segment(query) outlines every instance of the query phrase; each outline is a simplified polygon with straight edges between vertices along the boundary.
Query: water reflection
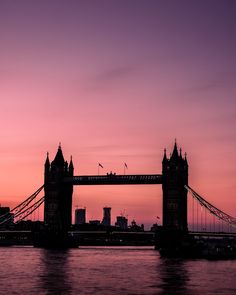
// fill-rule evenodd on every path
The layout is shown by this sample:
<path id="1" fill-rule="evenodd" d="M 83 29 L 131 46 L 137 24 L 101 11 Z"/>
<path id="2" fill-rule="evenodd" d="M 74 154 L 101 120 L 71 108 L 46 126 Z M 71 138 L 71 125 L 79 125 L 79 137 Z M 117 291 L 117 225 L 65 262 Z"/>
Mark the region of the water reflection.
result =
<path id="1" fill-rule="evenodd" d="M 122 294 L 129 295 L 169 295 L 173 294 L 182 295 L 215 294 L 220 294 L 235 295 L 236 284 L 235 279 L 236 260 L 228 261 L 189 260 L 173 259 L 166 259 L 160 258 L 159 253 L 151 249 L 147 249 L 134 247 L 133 249 L 121 248 L 95 248 L 73 249 L 66 251 L 53 251 L 36 248 L 15 248 L 8 247 L 0 249 L 1 270 L 0 275 L 1 294 L 23 294 L 27 295 L 64 294 L 118 295 Z"/>
<path id="2" fill-rule="evenodd" d="M 68 257 L 68 250 L 58 251 L 52 250 L 42 249 L 41 257 L 40 258 L 42 266 L 42 272 L 41 270 L 40 281 L 41 285 L 38 289 L 44 290 L 46 294 L 72 294 L 69 272 Z"/>
<path id="3" fill-rule="evenodd" d="M 172 294 L 174 291 L 174 294 L 193 294 L 188 288 L 188 283 L 190 279 L 188 270 L 186 266 L 186 261 L 180 259 L 176 259 L 160 258 L 158 265 L 158 271 L 160 282 L 159 288 L 160 292 L 161 295 Z"/>

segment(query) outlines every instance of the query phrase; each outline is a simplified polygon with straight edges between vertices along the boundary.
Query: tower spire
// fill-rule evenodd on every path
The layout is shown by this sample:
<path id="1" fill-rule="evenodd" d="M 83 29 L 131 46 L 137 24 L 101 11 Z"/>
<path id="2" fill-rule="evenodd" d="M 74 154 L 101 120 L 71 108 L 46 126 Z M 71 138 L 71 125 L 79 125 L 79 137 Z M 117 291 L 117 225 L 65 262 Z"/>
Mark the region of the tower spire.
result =
<path id="1" fill-rule="evenodd" d="M 188 165 L 187 158 L 187 153 L 185 151 L 185 155 L 184 160 L 187 165 Z"/>
<path id="2" fill-rule="evenodd" d="M 162 163 L 165 163 L 167 160 L 166 152 L 166 148 L 164 148 L 164 154 Z"/>
<path id="3" fill-rule="evenodd" d="M 171 161 L 172 159 L 176 160 L 180 157 L 179 156 L 178 152 L 176 139 L 175 138 L 175 142 L 173 151 L 171 157 Z"/>
<path id="4" fill-rule="evenodd" d="M 49 167 L 50 165 L 49 157 L 49 153 L 47 152 L 46 160 L 45 163 L 45 167 Z"/>
<path id="5" fill-rule="evenodd" d="M 57 153 L 53 162 L 55 162 L 53 163 L 59 165 L 63 166 L 65 162 L 61 147 L 61 143 L 59 143 L 58 149 Z"/>
<path id="6" fill-rule="evenodd" d="M 44 166 L 44 176 L 45 182 L 48 177 L 50 172 L 50 164 L 49 157 L 49 153 L 47 152 L 46 160 Z"/>
<path id="7" fill-rule="evenodd" d="M 72 157 L 71 155 L 69 166 L 69 172 L 72 176 L 73 174 L 74 168 L 73 164 Z"/>

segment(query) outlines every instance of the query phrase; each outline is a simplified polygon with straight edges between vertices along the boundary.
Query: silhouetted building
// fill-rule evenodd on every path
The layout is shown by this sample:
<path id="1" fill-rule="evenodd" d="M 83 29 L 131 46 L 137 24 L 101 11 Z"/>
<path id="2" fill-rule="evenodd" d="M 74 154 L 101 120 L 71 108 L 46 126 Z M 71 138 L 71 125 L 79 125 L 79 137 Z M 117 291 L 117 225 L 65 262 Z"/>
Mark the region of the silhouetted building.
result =
<path id="1" fill-rule="evenodd" d="M 101 224 L 100 221 L 101 220 L 90 220 L 89 223 L 91 225 L 99 226 Z"/>
<path id="2" fill-rule="evenodd" d="M 129 228 L 131 231 L 144 231 L 144 224 L 141 224 L 141 226 L 137 225 L 136 221 L 133 219 Z"/>
<path id="3" fill-rule="evenodd" d="M 72 201 L 73 185 L 69 183 L 63 183 L 63 178 L 73 176 L 74 169 L 72 159 L 70 161 L 69 165 L 64 159 L 61 147 L 59 145 L 57 153 L 53 161 L 50 163 L 48 156 L 47 154 L 45 165 L 45 181 L 44 185 L 45 195 L 44 218 L 45 224 L 47 228 L 51 233 L 56 235 L 57 233 L 61 235 L 66 233 L 70 228 L 71 224 L 72 208 Z"/>
<path id="4" fill-rule="evenodd" d="M 111 226 L 111 208 L 109 207 L 104 207 L 103 210 L 103 216 L 102 225 L 107 226 Z"/>
<path id="5" fill-rule="evenodd" d="M 152 225 L 150 229 L 150 231 L 155 232 L 158 230 L 158 224 L 156 223 Z"/>
<path id="6" fill-rule="evenodd" d="M 81 209 L 76 209 L 75 212 L 75 224 L 78 225 L 85 224 L 86 222 L 86 209 L 84 208 L 79 208 Z"/>
<path id="7" fill-rule="evenodd" d="M 116 218 L 117 220 L 115 224 L 115 226 L 116 226 L 123 230 L 127 230 L 128 228 L 128 219 L 126 217 L 122 216 L 117 216 Z"/>
<path id="8" fill-rule="evenodd" d="M 14 218 L 13 213 L 10 213 L 10 207 L 1 207 L 0 205 L 0 223 L 2 223 L 2 225 L 0 224 L 1 227 L 5 227 L 13 224 L 14 220 Z"/>
<path id="9" fill-rule="evenodd" d="M 184 186 L 188 184 L 188 165 L 186 155 L 183 159 L 181 152 L 181 148 L 178 152 L 176 141 L 174 147 L 174 148 L 169 160 L 166 155 L 166 150 L 164 151 L 164 155 L 162 163 L 163 185 L 162 184 L 163 194 L 163 227 L 173 229 L 184 231 L 188 230 L 187 229 L 187 191 Z"/>

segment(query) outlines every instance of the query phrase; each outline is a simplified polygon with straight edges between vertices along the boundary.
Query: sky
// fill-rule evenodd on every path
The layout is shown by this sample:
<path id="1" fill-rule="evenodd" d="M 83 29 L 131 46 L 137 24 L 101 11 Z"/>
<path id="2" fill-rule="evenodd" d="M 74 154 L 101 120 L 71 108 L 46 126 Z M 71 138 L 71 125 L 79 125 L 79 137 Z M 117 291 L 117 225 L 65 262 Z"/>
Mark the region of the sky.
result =
<path id="1" fill-rule="evenodd" d="M 43 173 L 46 151 L 52 161 L 60 141 L 66 160 L 73 156 L 76 175 L 97 174 L 98 161 L 105 167 L 100 170 L 100 175 L 112 171 L 122 175 L 125 162 L 128 166 L 127 174 L 160 173 L 164 147 L 171 153 L 176 138 L 178 146 L 187 154 L 189 165 L 189 184 L 206 199 L 230 215 L 236 216 L 236 164 L 236 136 L 235 132 L 236 118 L 236 2 L 232 0 L 210 0 L 148 1 L 130 0 L 70 1 L 46 0 L 34 1 L 0 0 L 0 168 L 0 202 L 2 206 L 13 206 L 22 201 L 43 184 Z M 112 220 L 121 213 L 128 216 L 129 222 L 134 218 L 138 223 L 153 224 L 162 216 L 162 188 L 157 186 L 146 186 L 74 187 L 73 207 L 87 207 L 87 219 L 101 219 L 103 206 L 112 206 Z"/>

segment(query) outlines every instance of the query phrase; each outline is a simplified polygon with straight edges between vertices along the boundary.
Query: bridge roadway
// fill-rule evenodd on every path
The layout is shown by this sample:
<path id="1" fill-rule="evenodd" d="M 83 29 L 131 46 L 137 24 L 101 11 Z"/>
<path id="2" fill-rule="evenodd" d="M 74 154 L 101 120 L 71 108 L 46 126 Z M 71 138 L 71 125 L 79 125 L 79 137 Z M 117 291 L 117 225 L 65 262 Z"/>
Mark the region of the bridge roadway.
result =
<path id="1" fill-rule="evenodd" d="M 70 183 L 74 185 L 128 185 L 147 184 L 162 184 L 162 175 L 160 174 L 145 174 L 139 175 L 141 174 L 131 175 L 117 175 L 114 173 L 109 173 L 106 175 L 98 175 L 76 176 L 63 178 L 65 183 Z"/>

